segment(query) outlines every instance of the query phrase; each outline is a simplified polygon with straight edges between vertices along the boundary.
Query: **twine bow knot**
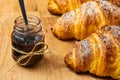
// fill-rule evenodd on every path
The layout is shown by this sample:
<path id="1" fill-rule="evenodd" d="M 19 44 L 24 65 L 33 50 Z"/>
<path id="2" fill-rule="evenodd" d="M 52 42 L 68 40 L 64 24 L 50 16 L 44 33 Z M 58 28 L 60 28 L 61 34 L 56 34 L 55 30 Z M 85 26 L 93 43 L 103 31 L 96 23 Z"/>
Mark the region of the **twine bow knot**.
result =
<path id="1" fill-rule="evenodd" d="M 45 54 L 45 51 L 48 49 L 48 45 L 43 42 L 36 43 L 32 50 L 31 50 L 31 52 L 24 52 L 24 51 L 22 51 L 15 48 L 15 47 L 12 46 L 12 49 L 18 52 L 18 53 L 23 54 L 23 55 L 19 57 L 19 59 L 17 61 L 17 63 L 24 66 L 27 65 L 28 62 L 30 61 L 33 55 L 42 55 Z M 35 51 L 35 49 L 38 45 L 44 45 L 45 46 L 40 49 L 39 50 Z M 29 58 L 24 63 L 21 63 L 22 60 L 26 59 L 26 58 Z M 48 53 L 46 52 L 46 53 Z"/>

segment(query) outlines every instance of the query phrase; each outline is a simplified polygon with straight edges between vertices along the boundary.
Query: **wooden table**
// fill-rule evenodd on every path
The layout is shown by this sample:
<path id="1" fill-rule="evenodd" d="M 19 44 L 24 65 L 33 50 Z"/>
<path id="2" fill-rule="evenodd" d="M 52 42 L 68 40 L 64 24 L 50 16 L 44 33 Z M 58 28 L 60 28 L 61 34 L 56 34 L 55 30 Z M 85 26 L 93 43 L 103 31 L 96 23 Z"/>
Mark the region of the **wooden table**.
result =
<path id="1" fill-rule="evenodd" d="M 50 52 L 51 51 L 53 52 L 45 55 L 44 59 L 35 66 L 31 68 L 26 68 L 16 65 L 15 66 L 16 62 L 12 59 L 11 53 L 12 55 L 11 48 L 11 33 L 13 30 L 14 22 L 15 18 L 21 15 L 20 9 L 19 7 L 18 0 L 0 0 L 0 80 L 111 80 L 107 78 L 98 78 L 93 76 L 89 74 L 77 74 L 65 66 L 64 59 L 65 54 L 69 52 L 73 46 L 75 41 L 62 41 L 56 38 L 51 32 L 50 28 L 52 27 L 56 20 L 59 16 L 51 15 L 47 10 L 47 6 L 48 0 L 25 0 L 26 7 L 27 13 L 28 14 L 36 15 L 40 17 L 43 25 L 43 31 L 44 29 L 46 43 L 48 44 Z"/>

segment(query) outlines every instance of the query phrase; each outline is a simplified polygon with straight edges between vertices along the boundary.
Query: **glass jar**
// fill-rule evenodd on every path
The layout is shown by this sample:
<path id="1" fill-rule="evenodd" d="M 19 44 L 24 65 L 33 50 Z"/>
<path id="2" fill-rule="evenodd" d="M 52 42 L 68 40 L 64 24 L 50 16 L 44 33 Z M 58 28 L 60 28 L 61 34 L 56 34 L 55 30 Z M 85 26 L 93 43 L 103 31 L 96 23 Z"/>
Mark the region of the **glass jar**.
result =
<path id="1" fill-rule="evenodd" d="M 26 56 L 26 54 L 23 54 L 19 51 L 22 51 L 28 54 L 30 54 L 30 53 L 32 50 L 35 51 L 37 51 L 44 47 L 44 44 L 41 44 L 37 45 L 34 50 L 33 50 L 34 47 L 37 43 L 42 42 L 44 43 L 44 34 L 43 34 L 41 22 L 39 18 L 35 16 L 28 16 L 28 26 L 29 24 L 28 28 L 26 28 L 23 17 L 21 16 L 17 18 L 16 18 L 15 22 L 14 29 L 11 35 L 12 47 L 13 47 L 12 50 L 12 56 L 15 61 L 18 61 L 20 65 L 26 66 L 30 66 L 34 65 L 40 61 L 44 56 L 44 54 L 34 55 L 34 54 L 31 56 Z M 22 57 L 23 58 L 19 61 L 18 60 Z M 30 59 L 28 62 L 29 57 Z M 25 63 L 27 64 L 24 64 Z"/>

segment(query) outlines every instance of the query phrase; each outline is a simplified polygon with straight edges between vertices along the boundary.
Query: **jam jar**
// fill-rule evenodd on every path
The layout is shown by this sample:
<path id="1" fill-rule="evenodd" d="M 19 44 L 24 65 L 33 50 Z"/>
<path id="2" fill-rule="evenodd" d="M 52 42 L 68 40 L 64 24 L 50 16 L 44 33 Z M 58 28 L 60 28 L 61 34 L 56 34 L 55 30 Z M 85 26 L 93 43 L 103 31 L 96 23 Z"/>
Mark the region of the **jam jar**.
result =
<path id="1" fill-rule="evenodd" d="M 28 54 L 29 55 L 30 53 L 33 49 L 35 45 L 41 42 L 44 43 L 44 35 L 42 29 L 42 27 L 40 19 L 36 16 L 28 16 L 28 27 L 25 26 L 25 24 L 24 20 L 22 16 L 20 16 L 15 19 L 15 23 L 13 31 L 11 35 L 12 52 L 12 56 L 14 60 L 18 62 L 20 65 L 27 66 L 32 66 L 39 62 L 40 61 L 41 61 L 44 56 L 44 54 L 40 54 L 34 55 L 34 54 L 31 56 L 25 56 Z M 39 50 L 43 48 L 44 46 L 44 44 L 40 44 L 36 46 L 34 50 L 34 52 Z M 21 51 L 26 53 L 26 54 L 22 54 Z M 19 61 L 18 61 L 21 57 L 22 59 Z"/>

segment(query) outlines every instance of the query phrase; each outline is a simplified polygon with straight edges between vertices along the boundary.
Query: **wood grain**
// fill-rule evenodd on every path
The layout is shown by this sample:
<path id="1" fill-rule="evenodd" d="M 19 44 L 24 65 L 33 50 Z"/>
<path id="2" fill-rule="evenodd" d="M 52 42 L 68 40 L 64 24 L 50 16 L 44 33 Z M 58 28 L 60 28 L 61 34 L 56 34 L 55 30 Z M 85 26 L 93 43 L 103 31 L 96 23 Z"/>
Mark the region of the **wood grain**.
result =
<path id="1" fill-rule="evenodd" d="M 64 63 L 64 57 L 66 53 L 70 51 L 73 46 L 75 41 L 62 41 L 58 39 L 51 33 L 50 28 L 52 27 L 56 20 L 59 16 L 51 15 L 47 10 L 47 6 L 48 0 L 25 0 L 27 14 L 35 15 L 39 16 L 42 22 L 43 28 L 43 30 L 45 34 L 45 40 L 49 47 L 49 50 L 53 52 L 45 55 L 44 59 L 35 66 L 30 68 L 25 68 L 15 64 L 17 63 L 12 59 L 11 44 L 11 34 L 13 30 L 14 22 L 15 18 L 21 15 L 20 9 L 19 7 L 18 0 L 0 0 L 0 80 L 111 80 L 108 78 L 96 78 L 89 74 L 77 74 L 72 71 L 68 68 L 66 66 Z"/>

